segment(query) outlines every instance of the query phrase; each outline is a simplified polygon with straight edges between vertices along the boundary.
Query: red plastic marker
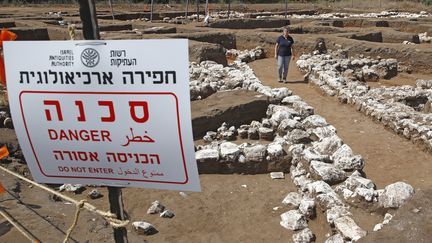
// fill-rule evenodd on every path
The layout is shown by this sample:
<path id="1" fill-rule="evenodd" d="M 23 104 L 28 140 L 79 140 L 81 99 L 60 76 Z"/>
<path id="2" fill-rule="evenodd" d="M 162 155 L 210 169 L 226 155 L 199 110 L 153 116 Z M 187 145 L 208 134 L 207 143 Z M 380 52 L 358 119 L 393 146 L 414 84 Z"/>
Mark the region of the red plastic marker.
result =
<path id="1" fill-rule="evenodd" d="M 1 83 L 5 88 L 6 86 L 6 79 L 4 62 L 2 50 L 3 48 L 3 42 L 6 41 L 11 41 L 16 40 L 17 36 L 16 34 L 6 29 L 2 29 L 0 32 L 0 79 Z"/>

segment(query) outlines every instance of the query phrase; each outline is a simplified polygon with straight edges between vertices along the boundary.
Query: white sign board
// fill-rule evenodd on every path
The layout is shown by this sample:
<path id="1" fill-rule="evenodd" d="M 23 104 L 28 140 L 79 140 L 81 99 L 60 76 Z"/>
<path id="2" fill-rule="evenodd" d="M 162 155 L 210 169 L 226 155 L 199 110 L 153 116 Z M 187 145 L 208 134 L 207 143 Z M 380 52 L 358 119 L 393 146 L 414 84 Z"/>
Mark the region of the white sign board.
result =
<path id="1" fill-rule="evenodd" d="M 188 40 L 128 40 L 126 41 L 65 41 L 5 42 L 4 51 L 10 107 L 17 136 L 34 179 L 39 182 L 50 183 L 95 184 L 100 185 L 198 191 L 200 187 L 194 150 L 191 121 L 188 62 Z"/>

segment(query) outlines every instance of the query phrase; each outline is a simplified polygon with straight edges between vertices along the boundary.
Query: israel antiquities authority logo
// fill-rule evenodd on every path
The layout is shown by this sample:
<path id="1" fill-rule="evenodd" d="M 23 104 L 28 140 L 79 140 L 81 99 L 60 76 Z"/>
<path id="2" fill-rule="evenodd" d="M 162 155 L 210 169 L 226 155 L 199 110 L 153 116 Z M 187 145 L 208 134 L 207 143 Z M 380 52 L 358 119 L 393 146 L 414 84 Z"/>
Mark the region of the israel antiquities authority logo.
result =
<path id="1" fill-rule="evenodd" d="M 94 67 L 99 63 L 100 59 L 99 53 L 94 49 L 92 48 L 85 48 L 81 54 L 81 60 L 83 64 L 87 67 Z"/>

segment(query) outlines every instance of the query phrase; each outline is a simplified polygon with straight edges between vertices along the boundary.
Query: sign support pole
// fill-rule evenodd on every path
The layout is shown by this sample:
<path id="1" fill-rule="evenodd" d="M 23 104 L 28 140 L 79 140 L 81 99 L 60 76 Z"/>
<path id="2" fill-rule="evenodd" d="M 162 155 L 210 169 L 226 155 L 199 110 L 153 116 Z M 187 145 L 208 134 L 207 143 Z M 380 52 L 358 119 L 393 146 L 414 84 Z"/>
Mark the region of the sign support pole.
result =
<path id="1" fill-rule="evenodd" d="M 153 6 L 154 2 L 155 1 L 151 0 L 150 13 L 150 22 L 152 22 L 153 18 L 153 10 L 154 4 Z"/>
<path id="2" fill-rule="evenodd" d="M 187 20 L 188 14 L 189 0 L 186 0 L 186 4 L 185 17 L 186 22 Z"/>
<path id="3" fill-rule="evenodd" d="M 228 0 L 228 14 L 227 12 L 228 16 L 228 20 L 230 18 L 230 14 L 231 4 L 231 0 Z"/>
<path id="4" fill-rule="evenodd" d="M 100 38 L 95 5 L 94 0 L 79 0 L 80 12 L 80 16 L 82 21 L 83 27 L 83 31 L 84 39 L 89 40 L 99 40 Z M 111 213 L 115 214 L 118 219 L 125 220 L 126 216 L 124 211 L 123 204 L 122 193 L 121 188 L 115 187 L 108 187 L 108 195 Z M 122 227 L 123 228 L 114 228 L 114 238 L 116 243 L 128 243 L 127 232 L 126 228 Z"/>
<path id="5" fill-rule="evenodd" d="M 194 0 L 196 1 L 196 5 L 197 17 L 197 22 L 201 21 L 200 20 L 199 15 L 200 14 L 199 11 L 199 0 Z"/>
<path id="6" fill-rule="evenodd" d="M 107 1 L 109 2 L 110 10 L 111 8 L 112 19 L 115 20 L 114 13 L 113 9 L 112 0 Z"/>
<path id="7" fill-rule="evenodd" d="M 285 18 L 287 18 L 288 14 L 288 0 L 285 0 Z"/>

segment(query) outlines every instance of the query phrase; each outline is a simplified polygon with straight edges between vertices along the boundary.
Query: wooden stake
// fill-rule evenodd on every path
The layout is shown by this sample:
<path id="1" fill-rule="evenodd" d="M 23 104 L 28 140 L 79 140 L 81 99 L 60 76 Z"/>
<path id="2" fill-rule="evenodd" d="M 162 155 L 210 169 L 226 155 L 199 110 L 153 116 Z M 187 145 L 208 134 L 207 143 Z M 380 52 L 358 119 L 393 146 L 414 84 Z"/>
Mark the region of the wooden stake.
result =
<path id="1" fill-rule="evenodd" d="M 80 16 L 82 21 L 83 27 L 83 31 L 84 39 L 91 40 L 99 40 L 100 38 L 98 25 L 97 20 L 96 8 L 95 5 L 94 0 L 79 0 L 80 10 Z M 121 188 L 115 187 L 108 187 L 108 195 L 111 213 L 115 214 L 118 219 L 125 220 L 126 216 L 124 211 L 123 204 Z M 127 231 L 124 227 L 122 228 L 114 228 L 114 238 L 116 243 L 128 243 L 127 235 Z"/>
<path id="2" fill-rule="evenodd" d="M 197 22 L 201 21 L 200 20 L 199 15 L 200 17 L 199 8 L 199 0 L 196 0 L 196 6 L 197 18 Z"/>
<path id="3" fill-rule="evenodd" d="M 185 15 L 185 19 L 187 22 L 188 12 L 189 0 L 186 0 L 186 6 Z"/>
<path id="4" fill-rule="evenodd" d="M 115 187 L 108 187 L 108 196 L 110 205 L 110 209 L 111 213 L 115 214 L 119 220 L 120 219 L 125 220 L 126 216 L 124 211 L 124 207 L 122 197 L 122 193 L 121 188 Z M 127 243 L 128 241 L 127 235 L 127 231 L 125 227 L 121 228 L 114 228 L 114 238 L 116 243 Z"/>
<path id="5" fill-rule="evenodd" d="M 151 0 L 151 4 L 150 11 L 151 11 L 150 16 L 150 22 L 154 21 L 153 20 L 153 10 L 154 4 L 153 6 L 154 2 L 155 1 Z"/>
<path id="6" fill-rule="evenodd" d="M 231 4 L 231 0 L 228 0 L 228 14 L 227 12 L 228 16 L 228 20 L 230 18 L 230 14 Z"/>
<path id="7" fill-rule="evenodd" d="M 115 20 L 113 9 L 112 0 L 107 1 L 109 2 L 110 10 L 111 8 L 112 19 Z"/>

